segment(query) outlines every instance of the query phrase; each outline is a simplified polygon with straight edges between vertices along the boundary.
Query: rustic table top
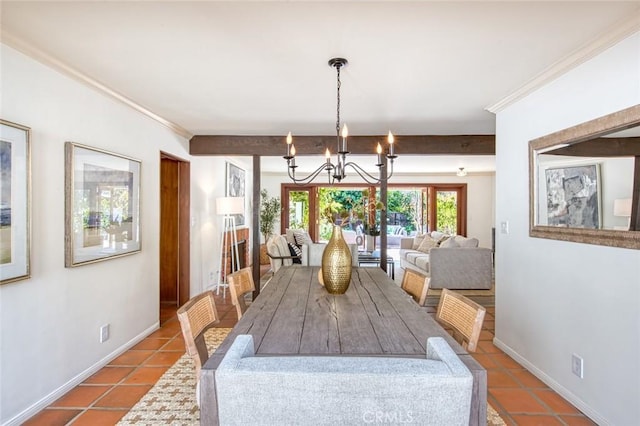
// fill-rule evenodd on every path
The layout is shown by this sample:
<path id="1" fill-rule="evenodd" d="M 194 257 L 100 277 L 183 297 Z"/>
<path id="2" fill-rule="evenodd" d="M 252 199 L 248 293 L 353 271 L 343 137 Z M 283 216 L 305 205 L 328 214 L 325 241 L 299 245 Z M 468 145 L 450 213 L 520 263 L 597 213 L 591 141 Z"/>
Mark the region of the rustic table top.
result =
<path id="1" fill-rule="evenodd" d="M 426 309 L 419 306 L 379 268 L 353 267 L 351 283 L 345 295 L 331 295 L 319 283 L 317 277 L 319 267 L 295 266 L 281 267 L 217 350 L 203 366 L 201 376 L 201 424 L 217 424 L 217 406 L 215 399 L 214 371 L 238 334 L 252 334 L 257 355 L 337 355 L 425 357 L 427 338 L 437 336 L 444 337 L 474 375 L 474 393 L 472 401 L 471 424 L 486 424 L 486 371 L 427 313 Z"/>

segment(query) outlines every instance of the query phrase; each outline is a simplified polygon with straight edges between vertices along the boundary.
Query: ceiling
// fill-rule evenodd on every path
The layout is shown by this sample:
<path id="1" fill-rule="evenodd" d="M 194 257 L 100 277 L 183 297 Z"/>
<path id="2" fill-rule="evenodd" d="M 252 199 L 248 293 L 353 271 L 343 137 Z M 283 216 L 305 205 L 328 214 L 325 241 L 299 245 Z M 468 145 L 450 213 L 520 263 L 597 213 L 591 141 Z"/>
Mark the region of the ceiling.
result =
<path id="1" fill-rule="evenodd" d="M 494 134 L 495 116 L 486 109 L 528 86 L 547 71 L 640 13 L 640 0 L 628 2 L 547 2 L 419 1 L 407 2 L 209 1 L 117 2 L 113 1 L 27 2 L 1 1 L 2 42 L 59 69 L 107 89 L 162 119 L 183 135 L 287 135 L 335 135 L 336 95 L 336 72 L 326 62 L 337 55 L 349 59 L 349 64 L 342 70 L 341 117 L 349 126 L 350 135 L 384 135 L 390 130 L 399 135 Z M 459 158 L 446 166 L 461 167 Z"/>

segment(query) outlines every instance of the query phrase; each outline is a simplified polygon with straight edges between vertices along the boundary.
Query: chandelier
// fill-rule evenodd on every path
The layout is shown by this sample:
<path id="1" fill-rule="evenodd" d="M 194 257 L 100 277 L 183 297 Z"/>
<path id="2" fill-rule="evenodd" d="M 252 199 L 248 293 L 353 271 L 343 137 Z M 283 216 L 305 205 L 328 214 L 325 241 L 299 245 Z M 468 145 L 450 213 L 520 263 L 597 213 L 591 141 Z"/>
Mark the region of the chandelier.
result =
<path id="1" fill-rule="evenodd" d="M 328 61 L 329 66 L 334 67 L 337 72 L 337 102 L 336 135 L 337 144 L 335 165 L 332 161 L 331 152 L 327 146 L 325 153 L 325 162 L 310 174 L 304 177 L 296 177 L 296 167 L 295 161 L 296 151 L 290 131 L 286 137 L 287 153 L 283 158 L 287 161 L 288 177 L 297 184 L 306 184 L 314 180 L 321 172 L 326 171 L 330 184 L 341 181 L 347 176 L 346 172 L 347 168 L 351 168 L 363 179 L 370 184 L 378 184 L 389 179 L 393 174 L 393 162 L 397 157 L 394 153 L 394 138 L 391 132 L 388 133 L 389 150 L 386 156 L 390 163 L 388 175 L 384 170 L 386 166 L 383 160 L 383 150 L 381 144 L 377 144 L 377 165 L 379 172 L 379 177 L 374 177 L 353 161 L 347 161 L 348 150 L 347 145 L 348 129 L 345 123 L 340 133 L 340 90 L 341 86 L 340 73 L 341 68 L 349 62 L 343 58 L 333 58 Z"/>

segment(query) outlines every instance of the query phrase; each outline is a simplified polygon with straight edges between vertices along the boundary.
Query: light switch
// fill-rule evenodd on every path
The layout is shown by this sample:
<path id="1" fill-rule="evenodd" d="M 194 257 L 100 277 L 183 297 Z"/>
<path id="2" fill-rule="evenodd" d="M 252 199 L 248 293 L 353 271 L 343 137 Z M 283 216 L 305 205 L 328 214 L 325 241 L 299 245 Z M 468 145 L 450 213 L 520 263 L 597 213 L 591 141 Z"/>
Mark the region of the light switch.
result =
<path id="1" fill-rule="evenodd" d="M 507 221 L 502 221 L 501 224 L 501 233 L 504 234 L 509 234 L 509 222 Z"/>

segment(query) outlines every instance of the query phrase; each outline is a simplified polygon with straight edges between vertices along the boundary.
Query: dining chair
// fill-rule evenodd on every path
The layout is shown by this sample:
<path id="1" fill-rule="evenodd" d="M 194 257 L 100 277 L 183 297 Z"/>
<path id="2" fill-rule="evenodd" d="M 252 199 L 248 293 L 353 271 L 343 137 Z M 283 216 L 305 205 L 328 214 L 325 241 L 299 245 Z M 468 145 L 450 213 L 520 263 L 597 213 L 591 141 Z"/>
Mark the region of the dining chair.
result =
<path id="1" fill-rule="evenodd" d="M 245 299 L 245 295 L 251 292 L 255 291 L 255 285 L 253 280 L 251 267 L 246 267 L 227 276 L 231 295 L 232 304 L 236 306 L 238 321 L 247 309 L 248 305 Z"/>
<path id="2" fill-rule="evenodd" d="M 410 269 L 405 269 L 401 285 L 401 288 L 411 296 L 420 306 L 424 306 L 426 302 L 426 299 L 429 286 L 429 277 L 426 276 Z"/>
<path id="3" fill-rule="evenodd" d="M 442 293 L 439 302 L 436 314 L 436 320 L 445 325 L 453 329 L 453 336 L 468 352 L 475 352 L 476 350 L 486 312 L 485 308 L 468 298 L 456 292 L 446 289 L 442 289 Z"/>
<path id="4" fill-rule="evenodd" d="M 205 340 L 205 332 L 212 327 L 220 322 L 215 305 L 213 291 L 210 290 L 193 297 L 177 310 L 177 314 L 181 327 L 187 354 L 194 360 L 196 371 L 196 379 L 199 383 L 200 371 L 202 366 L 207 360 L 209 356 Z"/>

